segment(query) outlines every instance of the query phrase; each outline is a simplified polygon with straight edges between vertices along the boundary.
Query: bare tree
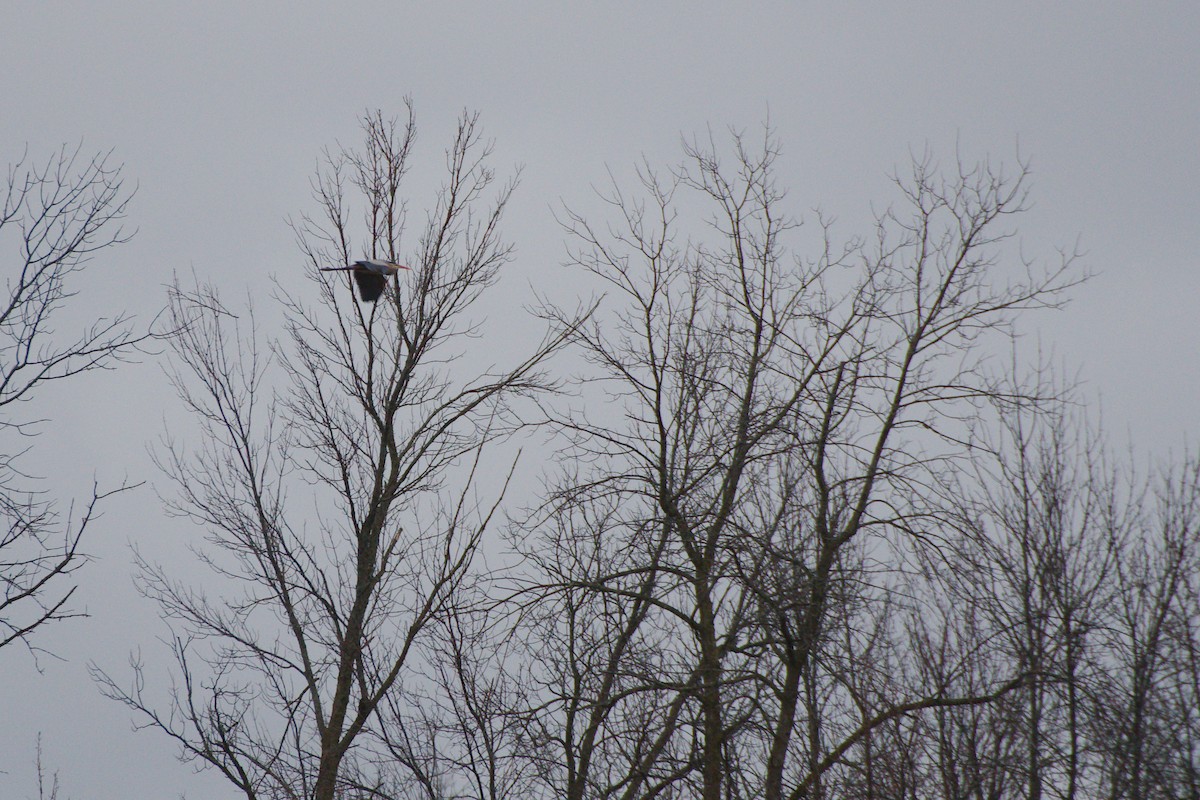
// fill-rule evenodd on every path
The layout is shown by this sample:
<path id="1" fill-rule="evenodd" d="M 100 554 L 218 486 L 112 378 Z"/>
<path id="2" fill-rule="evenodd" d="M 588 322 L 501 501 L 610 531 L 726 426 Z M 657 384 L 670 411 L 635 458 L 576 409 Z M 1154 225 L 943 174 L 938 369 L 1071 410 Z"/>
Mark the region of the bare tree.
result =
<path id="1" fill-rule="evenodd" d="M 992 796 L 1063 797 L 1093 796 L 1098 762 L 1087 724 L 1095 712 L 1093 700 L 1102 669 L 1098 644 L 1104 606 L 1113 599 L 1109 587 L 1119 553 L 1108 531 L 1124 527 L 1126 500 L 1115 468 L 1097 432 L 1084 425 L 1079 407 L 1069 401 L 1013 402 L 1010 392 L 1001 398 L 994 424 L 978 431 L 977 456 L 954 484 L 962 506 L 962 535 L 926 556 L 927 596 L 945 598 L 914 618 L 916 657 L 927 680 L 965 691 L 993 673 L 1021 673 L 1028 679 L 1001 704 L 969 709 L 944 709 L 936 715 L 938 743 L 934 757 L 946 797 Z"/>
<path id="2" fill-rule="evenodd" d="M 33 163 L 26 156 L 8 168 L 0 217 L 0 246 L 5 254 L 5 296 L 0 305 L 0 497 L 0 648 L 19 641 L 35 654 L 39 649 L 31 634 L 53 622 L 85 614 L 70 602 L 75 591 L 70 576 L 87 560 L 80 546 L 101 500 L 119 489 L 103 491 L 94 486 L 91 497 L 63 512 L 59 503 L 20 462 L 46 420 L 33 406 L 47 386 L 92 370 L 111 368 L 147 341 L 149 334 L 136 331 L 129 315 L 93 316 L 77 334 L 64 336 L 58 329 L 76 293 L 78 278 L 97 253 L 126 242 L 131 234 L 121 226 L 131 194 L 125 190 L 120 166 L 110 166 L 108 153 L 82 157 L 82 146 L 64 147 L 44 162 Z"/>
<path id="3" fill-rule="evenodd" d="M 937 687 L 895 685 L 860 708 L 869 696 L 842 675 L 849 664 L 870 665 L 870 626 L 860 615 L 895 588 L 904 554 L 958 534 L 959 508 L 946 508 L 945 476 L 971 457 L 970 430 L 983 419 L 982 401 L 1006 391 L 986 373 L 983 344 L 990 333 L 1004 335 L 1016 312 L 1053 305 L 1075 278 L 1067 261 L 1043 271 L 1025 264 L 1012 271 L 999 262 L 1007 221 L 1024 207 L 1024 170 L 1010 177 L 981 163 L 942 177 L 925 158 L 899 184 L 903 203 L 880 217 L 874 240 L 835 247 L 827 225 L 815 259 L 791 256 L 795 227 L 773 173 L 778 147 L 768 134 L 759 148 L 736 135 L 728 166 L 713 143 L 687 145 L 685 165 L 666 175 L 643 167 L 636 196 L 616 186 L 606 197 L 616 221 L 600 226 L 568 210 L 565 224 L 579 245 L 571 260 L 607 285 L 607 305 L 571 339 L 595 367 L 585 385 L 598 387 L 610 413 L 565 414 L 557 424 L 570 443 L 563 477 L 526 543 L 543 591 L 529 617 L 530 650 L 544 653 L 546 706 L 532 739 L 544 742 L 548 793 L 575 797 L 819 797 L 838 794 L 850 760 L 877 731 L 927 708 L 990 703 L 1025 680 L 1020 674 L 996 675 L 964 697 Z M 680 222 L 693 200 L 710 208 L 708 236 Z M 834 646 L 849 624 L 854 644 L 847 652 Z"/>
<path id="4" fill-rule="evenodd" d="M 1193 564 L 1185 573 L 1183 590 L 1170 625 L 1174 647 L 1176 678 L 1172 683 L 1169 704 L 1174 721 L 1173 738 L 1177 745 L 1174 775 L 1178 796 L 1194 800 L 1200 800 L 1200 614 L 1195 610 L 1200 608 L 1200 565 Z"/>
<path id="5" fill-rule="evenodd" d="M 464 115 L 446 155 L 446 178 L 414 240 L 407 237 L 404 183 L 416 131 L 411 108 L 402 124 L 374 113 L 363 118 L 364 149 L 328 153 L 314 183 L 319 212 L 294 224 L 307 269 L 320 292 L 320 307 L 281 290 L 287 337 L 261 346 L 252 313 L 231 314 L 209 287 L 172 291 L 176 387 L 200 426 L 199 446 L 168 440 L 160 461 L 178 490 L 169 507 L 203 527 L 207 544 L 196 552 L 222 582 L 220 590 L 191 587 L 143 560 L 142 591 L 161 605 L 170 624 L 177 680 L 166 703 L 153 701 L 138 663 L 130 689 L 97 670 L 106 692 L 135 709 L 145 724 L 176 739 L 186 758 L 217 769 L 248 798 L 442 797 L 454 760 L 441 758 L 440 734 L 450 725 L 429 700 L 436 687 L 436 656 L 479 574 L 476 558 L 512 469 L 489 456 L 489 446 L 523 427 L 521 400 L 552 388 L 539 366 L 562 338 L 548 339 L 508 365 L 471 373 L 455 364 L 474 340 L 473 303 L 496 279 L 513 252 L 500 236 L 499 222 L 516 182 L 497 185 L 476 115 Z M 327 279 L 318 268 L 365 256 L 396 261 L 409 254 L 412 269 L 374 305 L 356 302 L 343 273 Z"/>
<path id="6" fill-rule="evenodd" d="M 1055 306 L 1078 279 L 1071 254 L 1046 268 L 1012 257 L 1010 221 L 1025 207 L 1027 173 L 957 162 L 948 173 L 919 157 L 869 237 L 837 245 L 826 221 L 806 243 L 775 180 L 776 140 L 686 143 L 684 163 L 667 173 L 642 165 L 636 193 L 617 184 L 603 196 L 615 218 L 600 224 L 566 209 L 571 265 L 605 290 L 588 315 L 543 303 L 553 334 L 504 366 L 464 371 L 478 357 L 476 303 L 512 256 L 498 225 L 514 184 L 497 185 L 475 116 L 464 115 L 448 152 L 446 177 L 414 239 L 407 238 L 406 178 L 416 130 L 409 119 L 364 118 L 365 146 L 328 153 L 313 184 L 319 211 L 293 225 L 320 304 L 280 289 L 284 336 L 261 338 L 253 309 L 231 311 L 210 286 L 171 291 L 175 384 L 200 436 L 166 440 L 159 462 L 175 486 L 167 507 L 205 530 L 196 554 L 213 573 L 203 590 L 142 559 L 142 589 L 168 617 L 176 683 L 157 696 L 137 660 L 129 687 L 96 670 L 106 692 L 180 744 L 185 758 L 218 770 L 247 798 L 706 798 L 1196 798 L 1200 734 L 1196 565 L 1200 475 L 1194 460 L 1144 480 L 1116 460 L 1042 372 L 1020 381 L 1000 357 L 1020 313 Z M 555 432 L 559 451 L 542 495 L 505 528 L 509 550 L 487 547 L 515 468 L 511 437 L 535 424 Z M 413 266 L 377 303 L 358 303 L 346 276 L 318 271 L 365 256 Z M 555 395 L 546 360 L 563 346 L 583 363 L 574 397 Z"/>
<path id="7" fill-rule="evenodd" d="M 1198 770 L 1197 755 L 1193 744 L 1196 730 L 1195 708 L 1183 699 L 1194 695 L 1194 670 L 1189 649 L 1198 614 L 1196 606 L 1188 604 L 1190 578 L 1196 573 L 1200 551 L 1200 462 L 1194 456 L 1179 466 L 1161 466 L 1133 495 L 1126 525 L 1108 531 L 1120 553 L 1114 569 L 1114 592 L 1105 614 L 1104 681 L 1097 691 L 1099 706 L 1091 721 L 1098 748 L 1103 757 L 1104 775 L 1094 795 L 1119 800 L 1178 797 Z"/>

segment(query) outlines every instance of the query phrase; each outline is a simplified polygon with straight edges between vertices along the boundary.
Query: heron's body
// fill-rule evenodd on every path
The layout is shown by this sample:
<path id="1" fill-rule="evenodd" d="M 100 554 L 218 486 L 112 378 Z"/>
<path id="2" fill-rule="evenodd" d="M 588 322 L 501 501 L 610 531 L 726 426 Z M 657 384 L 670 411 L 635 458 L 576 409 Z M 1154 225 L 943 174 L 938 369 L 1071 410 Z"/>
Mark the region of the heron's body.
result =
<path id="1" fill-rule="evenodd" d="M 359 291 L 360 298 L 366 302 L 374 302 L 381 296 L 386 286 L 388 278 L 410 268 L 402 265 L 377 259 L 361 259 L 348 266 L 331 268 L 321 268 L 321 271 L 347 271 L 351 272 Z"/>

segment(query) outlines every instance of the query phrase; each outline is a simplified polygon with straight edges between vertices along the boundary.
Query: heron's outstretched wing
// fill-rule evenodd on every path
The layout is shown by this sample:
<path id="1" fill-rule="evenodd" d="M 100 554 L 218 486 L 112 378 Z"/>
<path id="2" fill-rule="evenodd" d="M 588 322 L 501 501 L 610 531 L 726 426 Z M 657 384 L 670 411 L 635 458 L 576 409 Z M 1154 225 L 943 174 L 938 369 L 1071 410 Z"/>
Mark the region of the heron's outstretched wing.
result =
<path id="1" fill-rule="evenodd" d="M 358 287 L 360 298 L 366 302 L 375 302 L 383 293 L 386 285 L 387 279 L 384 275 L 359 269 L 353 272 L 354 279 Z"/>

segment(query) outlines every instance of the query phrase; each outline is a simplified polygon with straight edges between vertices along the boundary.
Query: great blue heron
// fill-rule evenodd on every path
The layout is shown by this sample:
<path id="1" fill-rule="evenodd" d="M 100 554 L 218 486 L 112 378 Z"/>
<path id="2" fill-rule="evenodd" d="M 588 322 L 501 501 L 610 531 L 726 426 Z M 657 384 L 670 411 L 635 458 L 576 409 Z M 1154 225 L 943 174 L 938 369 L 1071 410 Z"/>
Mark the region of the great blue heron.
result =
<path id="1" fill-rule="evenodd" d="M 321 271 L 347 271 L 351 272 L 359 291 L 360 298 L 366 302 L 374 302 L 381 296 L 386 286 L 387 280 L 401 270 L 410 270 L 408 266 L 376 259 L 364 259 L 355 262 L 351 265 L 343 267 L 321 268 Z"/>

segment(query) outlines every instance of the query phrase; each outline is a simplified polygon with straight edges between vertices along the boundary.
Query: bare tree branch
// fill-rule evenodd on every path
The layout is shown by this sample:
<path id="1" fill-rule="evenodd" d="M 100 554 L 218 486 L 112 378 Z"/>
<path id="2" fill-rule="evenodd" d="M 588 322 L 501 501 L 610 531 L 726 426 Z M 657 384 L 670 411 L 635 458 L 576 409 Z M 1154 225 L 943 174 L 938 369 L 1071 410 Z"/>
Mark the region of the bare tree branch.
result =
<path id="1" fill-rule="evenodd" d="M 97 316 L 73 337 L 55 330 L 76 292 L 77 275 L 86 268 L 96 254 L 126 242 L 132 234 L 121 227 L 132 194 L 125 190 L 120 166 L 109 165 L 110 152 L 85 157 L 80 146 L 62 148 L 42 164 L 24 157 L 8 167 L 0 215 L 0 238 L 6 264 L 5 294 L 0 300 L 0 434 L 4 439 L 0 464 L 0 647 L 20 642 L 35 656 L 42 651 L 32 635 L 50 623 L 86 615 L 71 603 L 75 590 L 69 577 L 88 560 L 80 546 L 103 498 L 132 487 L 126 483 L 114 490 L 93 489 L 92 496 L 63 515 L 37 479 L 23 471 L 19 460 L 33 444 L 21 441 L 37 435 L 43 416 L 25 413 L 46 385 L 96 369 L 109 369 L 142 350 L 155 334 L 137 329 L 129 315 Z M 15 253 L 8 255 L 8 241 L 15 245 Z"/>

